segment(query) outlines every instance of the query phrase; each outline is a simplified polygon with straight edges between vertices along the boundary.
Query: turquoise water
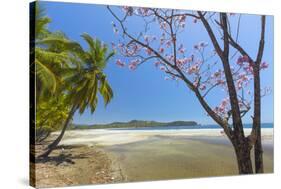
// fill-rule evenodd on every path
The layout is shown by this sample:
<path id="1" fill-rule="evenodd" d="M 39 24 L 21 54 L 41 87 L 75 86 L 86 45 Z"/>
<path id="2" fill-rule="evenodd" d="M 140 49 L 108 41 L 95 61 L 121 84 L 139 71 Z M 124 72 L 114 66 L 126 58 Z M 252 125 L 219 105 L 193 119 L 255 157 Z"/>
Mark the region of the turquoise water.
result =
<path id="1" fill-rule="evenodd" d="M 112 130 L 164 130 L 181 129 L 220 129 L 221 127 L 217 125 L 199 125 L 195 126 L 168 126 L 150 127 L 128 128 L 121 128 L 109 129 Z M 261 128 L 273 128 L 274 123 L 262 123 Z M 244 128 L 252 128 L 252 125 L 250 124 L 244 124 Z"/>

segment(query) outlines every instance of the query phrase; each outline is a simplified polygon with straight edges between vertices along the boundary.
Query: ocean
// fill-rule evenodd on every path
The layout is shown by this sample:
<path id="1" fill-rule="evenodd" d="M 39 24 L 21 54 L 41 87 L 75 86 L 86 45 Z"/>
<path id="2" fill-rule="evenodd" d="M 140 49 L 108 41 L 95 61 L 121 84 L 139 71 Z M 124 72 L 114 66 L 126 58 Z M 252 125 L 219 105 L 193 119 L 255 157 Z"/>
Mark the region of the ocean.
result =
<path id="1" fill-rule="evenodd" d="M 130 128 L 113 128 L 109 130 L 169 130 L 186 129 L 220 129 L 222 128 L 218 125 L 213 124 L 211 125 L 206 125 L 188 126 L 162 126 L 148 127 Z M 262 123 L 261 126 L 261 128 L 273 128 L 274 123 Z M 252 124 L 244 124 L 244 128 L 252 128 Z"/>

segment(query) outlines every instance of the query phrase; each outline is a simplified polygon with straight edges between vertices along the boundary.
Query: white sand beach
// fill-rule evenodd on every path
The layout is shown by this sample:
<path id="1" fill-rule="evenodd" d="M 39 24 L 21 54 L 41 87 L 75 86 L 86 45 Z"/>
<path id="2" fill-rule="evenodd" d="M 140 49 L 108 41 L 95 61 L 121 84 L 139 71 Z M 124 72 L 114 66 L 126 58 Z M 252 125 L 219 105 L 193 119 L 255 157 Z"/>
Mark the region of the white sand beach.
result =
<path id="1" fill-rule="evenodd" d="M 63 139 L 61 143 L 63 145 L 75 145 L 79 144 L 90 145 L 100 145 L 105 146 L 112 145 L 125 144 L 143 141 L 155 136 L 162 136 L 173 137 L 177 136 L 184 137 L 215 137 L 226 138 L 226 136 L 221 133 L 223 129 L 182 129 L 160 130 L 130 130 L 122 129 L 118 130 L 108 129 L 88 129 L 86 130 L 76 130 L 66 131 L 65 137 Z M 262 128 L 262 137 L 265 143 L 267 143 L 273 140 L 273 128 Z M 248 135 L 250 133 L 251 129 L 245 129 L 245 135 Z M 53 135 L 57 135 L 59 133 L 53 133 Z"/>
<path id="2" fill-rule="evenodd" d="M 122 172 L 124 182 L 171 179 L 191 178 L 217 176 L 236 175 L 238 174 L 236 159 L 233 147 L 221 129 L 194 129 L 140 130 L 121 129 L 117 130 L 111 129 L 88 129 L 84 130 L 73 130 L 67 131 L 60 145 L 85 145 L 91 148 L 99 149 L 106 153 L 113 162 L 113 166 Z M 262 128 L 262 141 L 264 149 L 264 164 L 266 173 L 273 173 L 273 128 Z M 245 136 L 250 133 L 251 129 L 245 129 Z M 57 135 L 60 133 L 54 133 L 51 135 Z"/>

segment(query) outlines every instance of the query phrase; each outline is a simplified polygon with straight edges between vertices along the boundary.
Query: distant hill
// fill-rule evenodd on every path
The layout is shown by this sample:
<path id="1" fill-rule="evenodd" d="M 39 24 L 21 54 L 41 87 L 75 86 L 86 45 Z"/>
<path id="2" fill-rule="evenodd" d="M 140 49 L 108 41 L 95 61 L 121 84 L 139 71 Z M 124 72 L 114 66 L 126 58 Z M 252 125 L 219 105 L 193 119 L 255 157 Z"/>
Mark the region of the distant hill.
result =
<path id="1" fill-rule="evenodd" d="M 136 120 L 132 120 L 128 122 L 115 122 L 107 124 L 98 124 L 88 125 L 72 124 L 70 128 L 71 129 L 95 129 L 114 128 L 139 128 L 148 127 L 167 126 L 194 126 L 198 125 L 197 122 L 193 121 L 182 121 L 164 122 L 150 121 Z"/>

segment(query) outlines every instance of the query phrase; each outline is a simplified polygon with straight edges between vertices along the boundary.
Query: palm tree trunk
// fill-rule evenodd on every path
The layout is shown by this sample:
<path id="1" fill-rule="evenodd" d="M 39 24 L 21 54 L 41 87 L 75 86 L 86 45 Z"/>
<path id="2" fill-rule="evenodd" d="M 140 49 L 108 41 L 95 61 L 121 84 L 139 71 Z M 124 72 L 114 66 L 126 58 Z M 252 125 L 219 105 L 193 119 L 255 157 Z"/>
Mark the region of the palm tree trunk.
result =
<path id="1" fill-rule="evenodd" d="M 45 158 L 48 157 L 51 152 L 55 149 L 63 137 L 66 130 L 75 112 L 76 108 L 76 106 L 73 106 L 71 109 L 71 110 L 66 120 L 59 136 L 49 145 L 48 146 L 46 149 L 46 151 L 42 154 L 37 157 L 41 158 Z"/>

